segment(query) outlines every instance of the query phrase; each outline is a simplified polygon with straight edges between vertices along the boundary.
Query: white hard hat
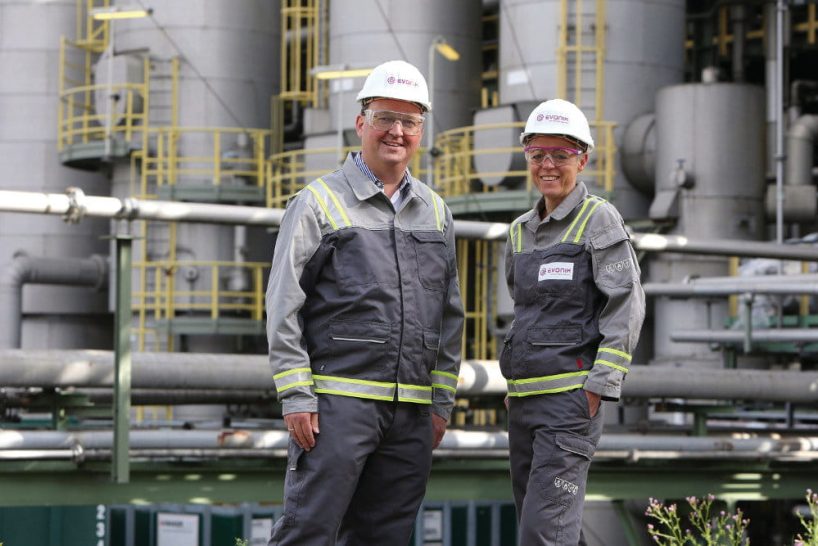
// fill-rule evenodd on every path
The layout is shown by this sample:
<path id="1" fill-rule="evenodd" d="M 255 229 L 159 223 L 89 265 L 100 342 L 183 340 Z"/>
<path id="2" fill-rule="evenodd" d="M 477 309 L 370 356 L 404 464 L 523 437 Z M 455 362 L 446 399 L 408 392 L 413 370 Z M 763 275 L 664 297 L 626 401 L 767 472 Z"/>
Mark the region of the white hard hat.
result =
<path id="1" fill-rule="evenodd" d="M 589 124 L 586 117 L 578 107 L 572 103 L 561 99 L 551 99 L 540 104 L 531 112 L 526 123 L 524 131 L 520 136 L 520 141 L 523 145 L 531 135 L 563 135 L 587 145 L 586 152 L 592 151 L 594 144 L 590 131 Z"/>
<path id="2" fill-rule="evenodd" d="M 364 104 L 368 99 L 387 98 L 401 100 L 418 104 L 426 111 L 432 110 L 426 80 L 416 67 L 404 61 L 395 60 L 383 63 L 374 68 L 365 81 L 363 86 L 356 99 Z"/>

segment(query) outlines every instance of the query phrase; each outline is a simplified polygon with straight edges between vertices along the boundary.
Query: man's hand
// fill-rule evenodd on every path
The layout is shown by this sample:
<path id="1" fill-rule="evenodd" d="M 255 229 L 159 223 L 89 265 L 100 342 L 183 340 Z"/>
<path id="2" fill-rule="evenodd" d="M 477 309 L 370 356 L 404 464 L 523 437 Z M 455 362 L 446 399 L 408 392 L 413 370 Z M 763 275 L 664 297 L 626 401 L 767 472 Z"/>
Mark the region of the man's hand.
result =
<path id="1" fill-rule="evenodd" d="M 432 412 L 433 440 L 433 449 L 436 449 L 439 445 L 446 431 L 447 424 L 447 420 L 436 414 Z"/>
<path id="2" fill-rule="evenodd" d="M 316 440 L 316 436 L 319 432 L 318 420 L 318 413 L 300 412 L 287 414 L 283 417 L 290 434 L 297 444 L 306 451 L 310 451 L 315 446 Z"/>
<path id="3" fill-rule="evenodd" d="M 585 394 L 588 400 L 589 408 L 590 415 L 592 418 L 596 416 L 599 410 L 601 401 L 601 395 L 585 390 Z"/>

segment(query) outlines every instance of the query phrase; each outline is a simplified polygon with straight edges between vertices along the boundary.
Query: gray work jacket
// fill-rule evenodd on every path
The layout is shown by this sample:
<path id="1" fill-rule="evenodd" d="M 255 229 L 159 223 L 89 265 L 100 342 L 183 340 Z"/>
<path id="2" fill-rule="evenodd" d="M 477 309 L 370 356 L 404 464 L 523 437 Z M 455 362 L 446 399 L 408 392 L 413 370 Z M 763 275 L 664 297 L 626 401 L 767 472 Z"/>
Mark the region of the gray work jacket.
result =
<path id="1" fill-rule="evenodd" d="M 284 414 L 317 411 L 317 393 L 433 405 L 433 411 L 448 420 L 458 380 L 463 319 L 455 256 L 455 240 L 451 213 L 439 195 L 413 177 L 399 210 L 395 211 L 391 202 L 348 156 L 341 169 L 314 181 L 290 201 L 278 235 L 266 297 L 269 355 L 273 377 Z"/>
<path id="2" fill-rule="evenodd" d="M 500 365 L 508 382 L 509 396 L 526 396 L 553 393 L 582 388 L 600 395 L 605 400 L 619 400 L 622 380 L 627 373 L 645 315 L 644 292 L 640 283 L 640 269 L 621 216 L 610 203 L 589 194 L 584 184 L 580 182 L 553 212 L 541 221 L 539 216 L 544 204 L 542 198 L 533 209 L 519 217 L 511 225 L 506 250 L 506 272 L 509 289 L 515 304 L 515 319 L 505 339 Z"/>

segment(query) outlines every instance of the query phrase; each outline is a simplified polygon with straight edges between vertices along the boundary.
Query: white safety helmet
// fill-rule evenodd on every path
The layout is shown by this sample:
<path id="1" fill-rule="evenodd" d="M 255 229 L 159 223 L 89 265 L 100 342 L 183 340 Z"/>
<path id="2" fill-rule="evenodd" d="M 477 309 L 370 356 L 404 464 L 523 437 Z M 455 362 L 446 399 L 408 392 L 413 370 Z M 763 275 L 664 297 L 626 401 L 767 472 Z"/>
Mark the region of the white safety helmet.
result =
<path id="1" fill-rule="evenodd" d="M 431 110 L 431 106 L 427 84 L 425 79 L 418 69 L 413 65 L 401 60 L 395 60 L 383 63 L 374 68 L 365 81 L 363 86 L 356 99 L 364 106 L 371 100 L 378 98 L 385 98 L 401 100 L 418 104 L 425 111 Z"/>
<path id="2" fill-rule="evenodd" d="M 529 138 L 535 135 L 554 135 L 565 136 L 586 145 L 586 152 L 591 152 L 594 147 L 594 142 L 591 136 L 589 124 L 586 117 L 578 107 L 572 103 L 561 99 L 551 99 L 540 104 L 531 112 L 526 123 L 524 131 L 520 136 L 520 141 L 524 146 Z"/>

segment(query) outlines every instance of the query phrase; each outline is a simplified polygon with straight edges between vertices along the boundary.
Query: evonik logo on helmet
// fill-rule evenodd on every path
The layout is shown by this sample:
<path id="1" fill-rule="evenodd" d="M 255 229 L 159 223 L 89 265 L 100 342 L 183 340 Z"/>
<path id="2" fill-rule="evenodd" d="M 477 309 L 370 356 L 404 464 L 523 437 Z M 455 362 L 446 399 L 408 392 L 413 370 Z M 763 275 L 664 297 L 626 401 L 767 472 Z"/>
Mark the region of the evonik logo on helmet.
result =
<path id="1" fill-rule="evenodd" d="M 539 113 L 537 116 L 537 121 L 541 121 L 545 120 L 546 121 L 564 124 L 568 124 L 571 122 L 567 116 L 556 114 L 547 114 Z"/>
<path id="2" fill-rule="evenodd" d="M 389 75 L 386 80 L 387 85 L 394 85 L 396 84 L 401 85 L 405 85 L 414 87 L 418 87 L 420 85 L 414 80 L 407 79 L 405 78 L 397 77 L 393 75 Z"/>

